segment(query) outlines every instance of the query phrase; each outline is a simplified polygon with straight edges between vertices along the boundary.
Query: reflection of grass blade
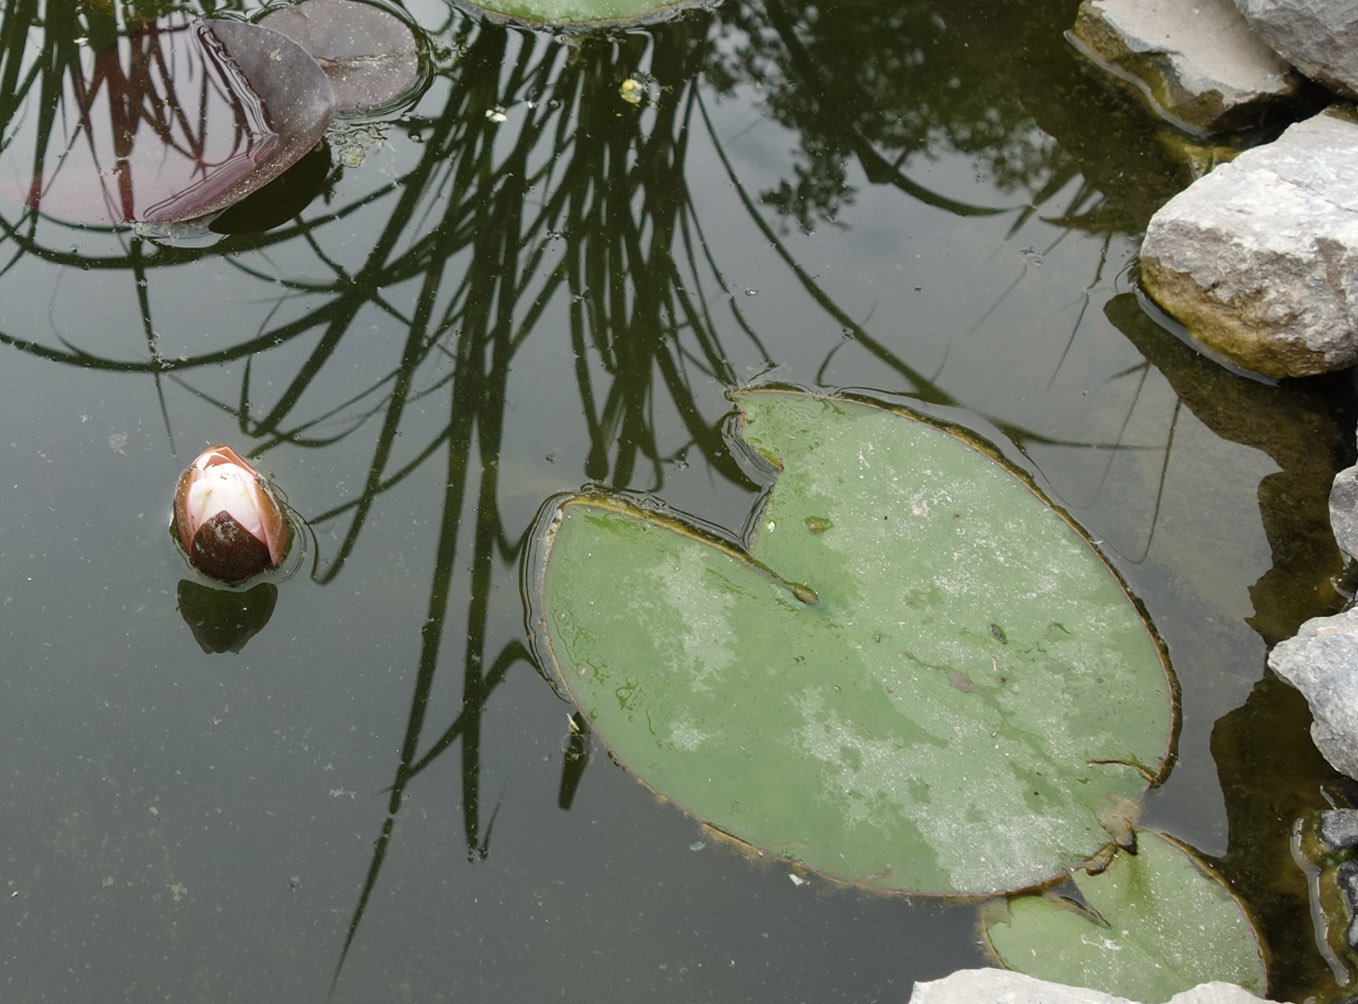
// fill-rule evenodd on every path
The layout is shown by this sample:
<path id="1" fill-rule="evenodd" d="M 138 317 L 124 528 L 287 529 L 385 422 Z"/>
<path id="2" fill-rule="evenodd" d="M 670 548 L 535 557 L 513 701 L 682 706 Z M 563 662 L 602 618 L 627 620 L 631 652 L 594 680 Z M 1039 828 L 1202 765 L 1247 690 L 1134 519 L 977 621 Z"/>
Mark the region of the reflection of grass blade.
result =
<path id="1" fill-rule="evenodd" d="M 577 710 L 570 717 L 570 733 L 567 747 L 564 751 L 562 776 L 558 796 L 558 806 L 563 810 L 569 810 L 585 768 L 588 764 L 589 756 L 591 731 L 586 718 Z"/>

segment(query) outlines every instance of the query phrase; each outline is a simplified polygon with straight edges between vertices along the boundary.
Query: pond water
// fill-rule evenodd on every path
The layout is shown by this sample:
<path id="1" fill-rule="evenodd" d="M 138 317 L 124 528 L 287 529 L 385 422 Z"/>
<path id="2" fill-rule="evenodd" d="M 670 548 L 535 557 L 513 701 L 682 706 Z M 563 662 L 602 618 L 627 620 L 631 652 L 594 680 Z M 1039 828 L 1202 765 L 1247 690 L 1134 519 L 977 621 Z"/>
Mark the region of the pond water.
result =
<path id="1" fill-rule="evenodd" d="M 1190 178 L 1154 131 L 1082 69 L 1061 39 L 1073 2 L 733 2 L 635 30 L 561 35 L 502 26 L 432 0 L 407 8 L 429 38 L 429 86 L 408 108 L 332 128 L 320 196 L 279 227 L 206 241 L 156 242 L 123 227 L 70 225 L 7 202 L 0 281 L 4 467 L 0 483 L 0 987 L 6 1000 L 905 1001 L 913 982 L 982 963 L 975 908 L 790 881 L 788 867 L 739 852 L 636 783 L 597 746 L 572 749 L 569 709 L 533 664 L 519 581 L 527 535 L 544 500 L 589 483 L 654 494 L 695 517 L 739 531 L 758 492 L 721 437 L 729 387 L 763 381 L 859 390 L 954 422 L 995 443 L 1099 542 L 1163 636 L 1183 693 L 1177 766 L 1145 800 L 1141 823 L 1173 833 L 1217 866 L 1262 922 L 1278 999 L 1334 996 L 1337 979 L 1314 944 L 1304 878 L 1288 854 L 1294 821 L 1353 794 L 1310 747 L 1305 702 L 1266 673 L 1266 647 L 1339 602 L 1329 580 L 1341 568 L 1324 509 L 1331 473 L 1348 458 L 1344 388 L 1321 381 L 1269 387 L 1207 363 L 1142 309 L 1130 269 L 1148 215 Z M 313 530 L 304 569 L 280 586 L 271 620 L 237 653 L 205 653 L 177 610 L 186 569 L 165 531 L 175 478 L 203 446 L 226 442 L 271 473 Z M 5 138 L 42 126 L 54 57 L 83 41 L 86 23 L 21 1 L 6 6 L 0 53 Z M 30 167 L 4 156 L 6 186 Z M 640 104 L 622 97 L 629 77 L 644 86 Z"/>

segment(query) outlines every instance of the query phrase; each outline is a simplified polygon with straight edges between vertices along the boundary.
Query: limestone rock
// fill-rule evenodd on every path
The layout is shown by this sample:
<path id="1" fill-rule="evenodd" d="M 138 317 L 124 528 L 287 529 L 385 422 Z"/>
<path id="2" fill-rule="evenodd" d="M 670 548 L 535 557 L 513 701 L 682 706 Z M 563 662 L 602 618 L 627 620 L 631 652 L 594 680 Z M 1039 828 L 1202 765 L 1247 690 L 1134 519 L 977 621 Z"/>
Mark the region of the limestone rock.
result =
<path id="1" fill-rule="evenodd" d="M 1329 512 L 1331 527 L 1339 547 L 1348 558 L 1358 558 L 1358 465 L 1340 471 L 1334 477 L 1329 497 Z"/>
<path id="2" fill-rule="evenodd" d="M 1195 182 L 1157 211 L 1149 224 L 1140 256 L 1143 284 L 1149 294 L 1206 348 L 1247 369 L 1269 377 L 1304 376 L 1346 368 L 1358 362 L 1358 186 L 1353 183 L 1353 166 L 1358 160 L 1358 124 L 1333 111 L 1291 126 L 1276 142 L 1249 150 Z"/>
<path id="3" fill-rule="evenodd" d="M 1328 851 L 1335 854 L 1358 847 L 1358 810 L 1350 809 L 1335 809 L 1322 811 L 1318 814 L 1317 837 Z"/>
<path id="4" fill-rule="evenodd" d="M 1334 616 L 1314 618 L 1304 623 L 1296 636 L 1275 646 L 1268 658 L 1269 667 L 1282 679 L 1298 689 L 1306 697 L 1314 719 L 1311 731 L 1313 741 L 1329 763 L 1338 770 L 1352 777 L 1358 777 L 1358 607 Z"/>
<path id="5" fill-rule="evenodd" d="M 1015 972 L 997 969 L 959 970 L 940 980 L 916 984 L 908 1004 L 1132 1004 L 1127 999 L 1088 989 L 1075 988 L 1041 980 Z M 1216 982 L 1202 985 L 1173 997 L 1168 1004 L 1257 1004 L 1261 999 L 1240 987 L 1225 983 Z"/>
<path id="6" fill-rule="evenodd" d="M 1279 54 L 1312 79 L 1348 97 L 1358 97 L 1358 3 L 1353 0 L 1234 0 L 1256 34 Z"/>
<path id="7" fill-rule="evenodd" d="M 1195 133 L 1244 128 L 1257 124 L 1265 107 L 1297 93 L 1301 80 L 1291 67 L 1255 36 L 1231 0 L 1083 0 L 1071 39 L 1084 55 L 1118 79 L 1131 85 L 1156 115 L 1179 127 Z"/>

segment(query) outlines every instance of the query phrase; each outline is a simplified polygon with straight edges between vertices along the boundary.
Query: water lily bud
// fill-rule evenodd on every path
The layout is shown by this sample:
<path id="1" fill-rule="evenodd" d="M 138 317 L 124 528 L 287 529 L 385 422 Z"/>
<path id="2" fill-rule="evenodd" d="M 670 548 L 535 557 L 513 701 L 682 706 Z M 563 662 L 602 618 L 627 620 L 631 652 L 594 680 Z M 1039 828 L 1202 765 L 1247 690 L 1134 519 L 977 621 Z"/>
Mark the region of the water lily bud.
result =
<path id="1" fill-rule="evenodd" d="M 215 446 L 202 453 L 180 477 L 175 491 L 172 532 L 192 564 L 204 574 L 228 583 L 237 583 L 280 564 L 292 544 L 292 529 L 285 510 L 268 481 L 227 446 Z"/>

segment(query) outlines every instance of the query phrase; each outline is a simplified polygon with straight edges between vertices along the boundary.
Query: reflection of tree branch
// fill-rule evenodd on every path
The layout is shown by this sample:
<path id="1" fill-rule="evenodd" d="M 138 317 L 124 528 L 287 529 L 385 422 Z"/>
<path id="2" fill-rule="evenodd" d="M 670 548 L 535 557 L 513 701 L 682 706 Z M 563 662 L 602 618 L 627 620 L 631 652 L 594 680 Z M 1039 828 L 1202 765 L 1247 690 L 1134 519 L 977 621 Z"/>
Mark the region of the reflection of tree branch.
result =
<path id="1" fill-rule="evenodd" d="M 700 103 L 700 110 L 718 158 L 750 218 L 784 261 L 812 299 L 844 328 L 852 331 L 855 339 L 867 347 L 869 351 L 899 373 L 911 386 L 914 395 L 930 403 L 951 406 L 957 401 L 919 372 L 889 351 L 841 308 L 833 300 L 798 263 L 784 243 L 763 218 L 736 174 L 733 166 L 717 139 L 714 126 L 704 105 Z"/>

